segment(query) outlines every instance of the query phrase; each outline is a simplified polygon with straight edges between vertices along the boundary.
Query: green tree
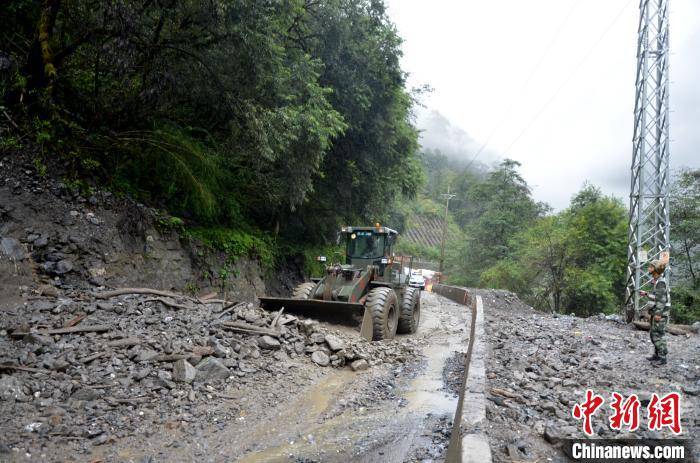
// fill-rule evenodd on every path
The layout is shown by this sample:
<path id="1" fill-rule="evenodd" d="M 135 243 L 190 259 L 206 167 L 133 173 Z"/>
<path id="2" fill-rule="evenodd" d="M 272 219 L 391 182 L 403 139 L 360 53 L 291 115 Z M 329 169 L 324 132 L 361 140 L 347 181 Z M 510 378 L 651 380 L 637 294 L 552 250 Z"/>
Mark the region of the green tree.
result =
<path id="1" fill-rule="evenodd" d="M 546 307 L 556 312 L 573 312 L 584 317 L 594 313 L 615 311 L 623 302 L 626 253 L 626 212 L 620 202 L 614 198 L 604 196 L 599 189 L 586 184 L 583 189 L 572 198 L 570 207 L 560 213 L 537 219 L 535 223 L 516 234 L 509 244 L 513 251 L 508 258 L 499 261 L 481 275 L 481 284 L 496 287 L 504 287 L 517 292 L 538 307 Z"/>
<path id="2" fill-rule="evenodd" d="M 679 172 L 673 182 L 670 198 L 670 210 L 672 227 L 671 236 L 672 243 L 671 262 L 672 277 L 671 286 L 672 316 L 678 323 L 691 323 L 700 319 L 700 169 L 686 169 Z"/>
<path id="3" fill-rule="evenodd" d="M 395 197 L 415 197 L 422 182 L 423 171 L 417 155 L 417 131 L 410 122 L 412 99 L 404 88 L 406 76 L 399 66 L 401 40 L 387 16 L 383 2 L 377 1 L 350 2 L 345 0 L 333 0 L 317 4 L 307 26 L 313 33 L 303 39 L 302 44 L 308 52 L 324 63 L 319 83 L 334 89 L 329 98 L 334 108 L 342 115 L 348 126 L 342 136 L 337 137 L 323 162 L 323 175 L 318 177 L 314 187 L 316 192 L 301 211 L 304 223 L 315 225 L 306 227 L 321 236 L 329 236 L 342 223 L 382 221 L 387 218 Z"/>
<path id="4" fill-rule="evenodd" d="M 457 223 L 463 223 L 466 239 L 458 252 L 452 255 L 448 262 L 448 273 L 453 275 L 454 281 L 462 284 L 475 285 L 480 283 L 480 273 L 502 260 L 509 258 L 513 253 L 511 242 L 515 235 L 535 222 L 546 209 L 544 205 L 536 203 L 531 196 L 531 190 L 518 171 L 520 165 L 517 161 L 506 159 L 481 182 L 474 182 L 467 186 L 466 198 L 457 214 L 460 218 Z"/>

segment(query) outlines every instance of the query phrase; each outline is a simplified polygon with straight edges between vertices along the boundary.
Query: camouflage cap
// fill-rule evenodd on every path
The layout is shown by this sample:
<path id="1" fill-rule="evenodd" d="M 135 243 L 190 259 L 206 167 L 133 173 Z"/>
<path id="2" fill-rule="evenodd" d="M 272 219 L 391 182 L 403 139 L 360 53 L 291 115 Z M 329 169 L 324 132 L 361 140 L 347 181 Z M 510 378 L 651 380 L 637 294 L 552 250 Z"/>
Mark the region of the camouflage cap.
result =
<path id="1" fill-rule="evenodd" d="M 653 268 L 653 269 L 656 273 L 661 274 L 663 273 L 665 269 L 667 264 L 665 261 L 659 260 L 653 260 L 648 262 L 648 266 Z"/>

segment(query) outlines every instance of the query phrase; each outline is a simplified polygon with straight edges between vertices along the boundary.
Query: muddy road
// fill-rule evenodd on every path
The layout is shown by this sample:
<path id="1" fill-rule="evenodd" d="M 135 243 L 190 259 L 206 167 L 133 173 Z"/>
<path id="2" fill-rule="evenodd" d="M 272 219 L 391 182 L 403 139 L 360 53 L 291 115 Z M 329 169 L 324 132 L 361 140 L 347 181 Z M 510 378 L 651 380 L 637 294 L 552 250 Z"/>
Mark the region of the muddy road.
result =
<path id="1" fill-rule="evenodd" d="M 262 398 L 248 410 L 242 405 L 239 419 L 220 429 L 209 429 L 194 442 L 183 441 L 182 447 L 164 449 L 159 456 L 180 460 L 200 460 L 204 447 L 208 461 L 229 461 L 232 457 L 246 463 L 267 462 L 311 461 L 338 462 L 399 462 L 441 458 L 444 454 L 448 430 L 456 405 L 456 396 L 446 388 L 446 366 L 455 353 L 467 348 L 468 309 L 425 291 L 422 296 L 422 317 L 420 331 L 415 335 L 421 354 L 415 360 L 399 365 L 385 364 L 360 372 L 354 372 L 348 369 L 329 370 L 315 381 L 295 391 L 286 391 L 287 385 L 283 381 L 278 385 L 279 397 Z"/>
<path id="2" fill-rule="evenodd" d="M 210 384 L 177 382 L 176 372 L 168 362 L 145 363 L 136 361 L 149 350 L 143 350 L 134 358 L 125 348 L 88 362 L 68 366 L 69 375 L 17 370 L 3 377 L 2 390 L 16 395 L 0 402 L 3 418 L 0 426 L 5 432 L 0 448 L 0 460 L 4 461 L 197 462 L 382 462 L 441 461 L 444 457 L 456 404 L 460 370 L 469 330 L 469 308 L 423 291 L 421 323 L 417 334 L 382 343 L 368 343 L 356 337 L 358 328 L 322 323 L 311 336 L 298 333 L 277 350 L 258 349 L 261 340 L 254 336 L 233 337 L 219 333 L 213 325 L 200 328 L 200 332 L 218 333 L 216 338 L 192 336 L 192 341 L 213 344 L 212 350 L 223 350 L 220 360 L 229 366 L 226 381 Z M 102 336 L 73 336 L 36 350 L 28 340 L 5 340 L 1 347 L 7 359 L 35 350 L 39 363 L 65 349 L 87 353 L 105 344 Z M 168 307 L 152 308 L 140 298 L 119 298 L 127 313 L 121 315 L 99 309 L 90 316 L 98 320 L 131 316 L 133 322 L 123 332 L 136 333 L 142 317 L 170 319 L 173 315 L 203 322 L 199 317 L 212 317 L 204 311 L 172 312 Z M 367 362 L 357 372 L 348 366 L 322 366 L 313 362 L 310 350 L 327 348 L 322 339 L 318 345 L 312 341 L 320 332 L 343 340 L 348 356 L 357 355 L 357 349 L 363 351 Z M 171 320 L 161 327 L 157 322 L 144 335 L 152 336 L 165 329 L 186 337 L 187 324 L 177 325 Z M 254 308 L 242 310 L 238 318 L 265 315 Z M 66 396 L 61 390 L 72 383 L 74 391 Z M 46 325 L 56 314 L 43 311 Z M 153 340 L 150 344 L 155 350 L 164 343 Z M 305 345 L 293 339 L 306 339 Z"/>

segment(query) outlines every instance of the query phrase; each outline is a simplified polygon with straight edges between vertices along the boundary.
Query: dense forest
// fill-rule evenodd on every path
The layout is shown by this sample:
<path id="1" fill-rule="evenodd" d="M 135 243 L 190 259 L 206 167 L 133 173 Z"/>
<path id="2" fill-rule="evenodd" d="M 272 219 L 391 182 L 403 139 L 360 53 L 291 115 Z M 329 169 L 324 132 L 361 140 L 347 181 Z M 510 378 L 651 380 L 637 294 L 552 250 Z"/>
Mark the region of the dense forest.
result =
<path id="1" fill-rule="evenodd" d="M 396 197 L 416 195 L 422 175 L 417 155 L 417 132 L 410 119 L 414 96 L 405 90 L 405 75 L 399 65 L 401 42 L 380 1 L 181 1 L 96 2 L 87 0 L 34 2 L 21 0 L 6 2 L 0 12 L 3 28 L 0 34 L 0 92 L 5 110 L 18 130 L 11 136 L 3 136 L 4 151 L 31 140 L 40 146 L 36 164 L 67 167 L 67 175 L 79 181 L 88 179 L 162 207 L 189 224 L 209 228 L 243 230 L 262 236 L 299 237 L 316 243 L 331 235 L 339 224 L 385 217 Z"/>
<path id="2" fill-rule="evenodd" d="M 9 0 L 0 10 L 0 153 L 30 152 L 38 175 L 58 175 L 76 189 L 106 188 L 168 212 L 173 226 L 234 254 L 248 254 L 271 266 L 282 254 L 332 245 L 338 226 L 348 223 L 387 222 L 401 231 L 410 225 L 412 214 L 440 214 L 440 195 L 449 187 L 457 195 L 451 206 L 446 273 L 454 284 L 510 288 L 538 307 L 582 315 L 619 310 L 624 292 L 627 217 L 625 204 L 586 184 L 565 209 L 554 214 L 546 204 L 536 202 L 515 161 L 505 160 L 492 168 L 421 149 L 412 113 L 423 91 L 406 89 L 406 75 L 400 67 L 401 41 L 380 0 L 192 1 L 188 0 L 109 2 L 82 0 Z M 673 195 L 673 317 L 682 323 L 700 318 L 700 171 L 684 170 L 677 175 Z M 435 260 L 436 250 L 405 246 L 404 250 Z"/>

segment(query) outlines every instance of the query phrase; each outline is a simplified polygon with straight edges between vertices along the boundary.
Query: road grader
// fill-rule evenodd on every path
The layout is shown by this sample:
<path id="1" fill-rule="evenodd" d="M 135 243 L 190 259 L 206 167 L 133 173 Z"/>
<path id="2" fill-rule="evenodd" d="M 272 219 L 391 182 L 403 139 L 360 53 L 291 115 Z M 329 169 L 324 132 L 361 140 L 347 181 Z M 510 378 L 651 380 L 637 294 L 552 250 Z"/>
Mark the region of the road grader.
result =
<path id="1" fill-rule="evenodd" d="M 413 257 L 395 256 L 392 250 L 399 234 L 393 229 L 376 224 L 375 226 L 353 227 L 343 227 L 339 233 L 340 242 L 345 242 L 345 263 L 341 263 L 339 258 L 333 258 L 325 266 L 325 275 L 321 278 L 312 278 L 310 282 L 302 283 L 295 288 L 291 298 L 260 297 L 261 306 L 268 310 L 279 310 L 283 308 L 290 313 L 312 309 L 322 312 L 351 311 L 362 315 L 360 334 L 364 339 L 377 341 L 395 338 L 396 333 L 413 333 L 417 330 L 420 319 L 420 289 L 409 286 Z M 326 262 L 326 256 L 319 256 L 319 261 Z"/>

